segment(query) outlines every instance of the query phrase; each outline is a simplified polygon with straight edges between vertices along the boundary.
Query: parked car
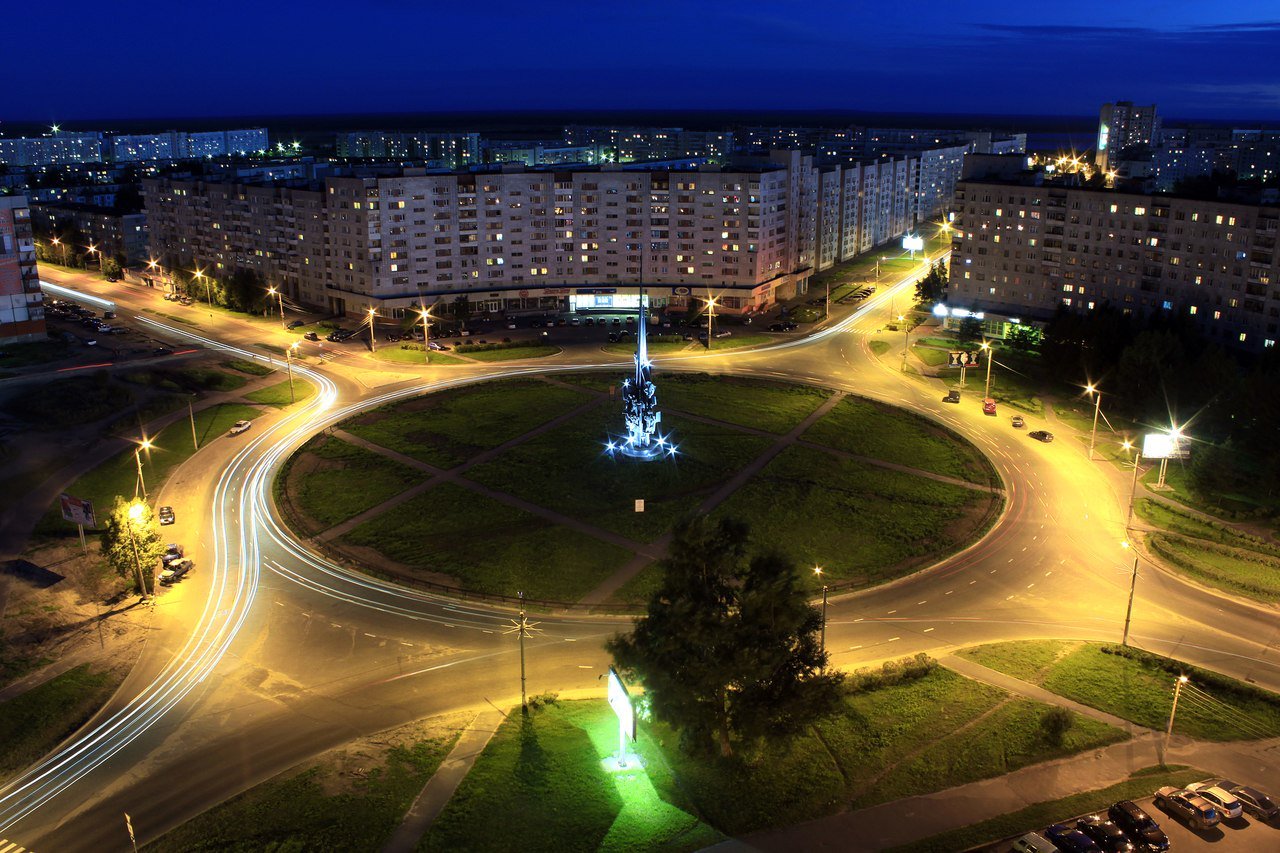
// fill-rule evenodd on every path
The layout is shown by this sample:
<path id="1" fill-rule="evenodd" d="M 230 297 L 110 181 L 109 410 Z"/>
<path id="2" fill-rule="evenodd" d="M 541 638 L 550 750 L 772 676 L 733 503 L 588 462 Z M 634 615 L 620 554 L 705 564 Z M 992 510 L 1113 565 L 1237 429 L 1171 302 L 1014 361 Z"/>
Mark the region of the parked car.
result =
<path id="1" fill-rule="evenodd" d="M 1014 415 L 1011 420 L 1012 427 L 1017 428 L 1021 428 L 1025 427 L 1025 422 L 1023 416 L 1019 415 Z"/>
<path id="2" fill-rule="evenodd" d="M 1250 786 L 1240 785 L 1228 779 L 1224 779 L 1216 781 L 1216 786 L 1233 794 L 1240 802 L 1245 812 L 1263 821 L 1270 822 L 1280 818 L 1280 806 L 1266 794 L 1256 788 Z"/>
<path id="3" fill-rule="evenodd" d="M 1221 819 L 1220 813 L 1210 801 L 1195 793 L 1177 789 L 1171 786 L 1164 786 L 1155 791 L 1154 802 L 1157 807 L 1194 829 L 1208 829 L 1218 824 Z"/>
<path id="4" fill-rule="evenodd" d="M 1029 432 L 1029 437 L 1044 443 L 1051 443 L 1054 439 L 1054 435 L 1050 432 L 1042 430 Z"/>
<path id="5" fill-rule="evenodd" d="M 430 350 L 435 351 L 446 351 L 451 350 L 449 346 L 435 341 L 431 341 L 428 345 Z"/>
<path id="6" fill-rule="evenodd" d="M 1096 843 L 1106 853 L 1135 853 L 1136 847 L 1119 827 L 1112 821 L 1100 815 L 1089 815 L 1077 821 L 1076 827 Z"/>
<path id="7" fill-rule="evenodd" d="M 583 324 L 585 326 L 595 326 L 595 319 L 590 317 L 584 319 Z"/>
<path id="8" fill-rule="evenodd" d="M 162 585 L 170 585 L 181 579 L 191 572 L 193 568 L 193 562 L 185 558 L 181 558 L 171 563 L 161 571 L 158 582 Z"/>
<path id="9" fill-rule="evenodd" d="M 315 342 L 319 341 L 319 336 L 315 331 L 311 331 L 304 334 L 304 339 L 310 341 Z"/>
<path id="10" fill-rule="evenodd" d="M 172 507 L 167 505 L 159 507 L 157 513 L 160 525 L 172 525 L 175 521 L 175 515 Z"/>
<path id="11" fill-rule="evenodd" d="M 1141 808 L 1131 801 L 1125 800 L 1114 803 L 1108 808 L 1107 815 L 1139 848 L 1156 853 L 1162 853 L 1169 850 L 1169 839 L 1154 820 Z"/>
<path id="12" fill-rule="evenodd" d="M 117 316 L 115 311 L 111 310 L 103 312 L 103 319 L 110 320 L 116 319 Z"/>
<path id="13" fill-rule="evenodd" d="M 248 430 L 251 426 L 251 422 L 247 420 L 239 420 L 230 428 L 228 435 L 233 436 L 238 435 Z"/>
<path id="14" fill-rule="evenodd" d="M 768 327 L 768 331 L 775 332 L 787 332 L 796 330 L 799 326 L 795 323 L 791 322 L 781 322 L 772 324 Z"/>
<path id="15" fill-rule="evenodd" d="M 942 398 L 943 402 L 952 403 L 959 403 L 961 400 L 961 394 L 959 390 L 953 390 L 948 391 L 947 395 Z"/>
<path id="16" fill-rule="evenodd" d="M 1241 801 L 1226 790 L 1211 782 L 1195 784 L 1188 786 L 1187 791 L 1196 793 L 1213 803 L 1219 810 L 1223 819 L 1233 819 L 1241 817 L 1243 813 L 1243 807 Z"/>
<path id="17" fill-rule="evenodd" d="M 168 543 L 165 552 L 161 558 L 162 564 L 166 566 L 170 563 L 184 557 L 184 548 L 178 543 Z"/>
<path id="18" fill-rule="evenodd" d="M 1083 832 L 1067 824 L 1055 824 L 1046 828 L 1043 834 L 1063 853 L 1102 853 L 1101 848 Z"/>
<path id="19" fill-rule="evenodd" d="M 153 350 L 152 355 L 157 356 L 169 355 L 173 353 L 173 349 L 166 347 L 158 347 Z"/>
<path id="20" fill-rule="evenodd" d="M 610 343 L 615 343 L 619 342 L 620 338 L 619 334 L 616 332 L 610 332 L 607 337 L 607 341 Z"/>
<path id="21" fill-rule="evenodd" d="M 300 319 L 296 319 L 287 323 L 287 328 L 292 329 L 298 328 L 305 325 L 305 321 Z"/>
<path id="22" fill-rule="evenodd" d="M 1015 840 L 1011 849 L 1017 853 L 1057 853 L 1058 848 L 1051 842 L 1038 833 L 1029 833 Z"/>

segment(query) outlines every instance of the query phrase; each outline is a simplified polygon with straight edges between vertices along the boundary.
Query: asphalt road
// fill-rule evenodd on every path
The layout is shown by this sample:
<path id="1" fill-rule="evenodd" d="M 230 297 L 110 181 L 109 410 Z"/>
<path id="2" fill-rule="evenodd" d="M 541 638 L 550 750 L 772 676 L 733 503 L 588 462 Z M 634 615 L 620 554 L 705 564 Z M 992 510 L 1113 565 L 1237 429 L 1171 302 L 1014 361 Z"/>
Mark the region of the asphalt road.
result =
<path id="1" fill-rule="evenodd" d="M 128 850 L 121 813 L 128 811 L 143 842 L 272 775 L 352 738 L 428 715 L 518 700 L 518 653 L 508 611 L 406 590 L 344 571 L 298 546 L 272 518 L 271 473 L 308 436 L 359 408 L 468 380 L 630 362 L 587 344 L 535 364 L 420 368 L 374 362 L 349 344 L 338 358 L 295 370 L 321 390 L 299 411 L 262 417 L 239 439 L 218 438 L 178 470 L 159 498 L 179 511 L 175 530 L 196 557 L 197 573 L 158 599 L 153 637 L 137 667 L 110 705 L 68 743 L 0 792 L 0 835 L 39 850 Z M 831 326 L 767 349 L 656 359 L 656 375 L 672 370 L 729 372 L 820 383 L 905 406 L 961 431 L 989 455 L 1007 485 L 1007 512 L 985 539 L 928 570 L 877 589 L 831 599 L 826 640 L 835 665 L 853 667 L 923 651 L 935 654 L 978 642 L 1041 637 L 1119 640 L 1132 560 L 1123 547 L 1129 480 L 1110 464 L 1088 461 L 1083 446 L 1065 439 L 1045 446 L 1026 437 L 1045 424 L 1030 416 L 1025 431 L 982 414 L 975 394 L 960 406 L 942 404 L 943 384 L 901 375 L 896 358 L 874 359 L 858 329 L 873 328 L 912 284 L 909 276 Z M 1142 567 L 1130 638 L 1138 645 L 1280 689 L 1275 611 L 1198 588 L 1152 566 Z M 601 642 L 627 620 L 561 615 L 538 617 L 540 633 L 528 643 L 529 693 L 597 690 L 608 663 Z M 139 287 L 89 285 L 159 332 L 270 359 L 256 344 L 289 338 L 277 327 L 214 317 L 197 329 L 141 314 L 160 297 Z"/>

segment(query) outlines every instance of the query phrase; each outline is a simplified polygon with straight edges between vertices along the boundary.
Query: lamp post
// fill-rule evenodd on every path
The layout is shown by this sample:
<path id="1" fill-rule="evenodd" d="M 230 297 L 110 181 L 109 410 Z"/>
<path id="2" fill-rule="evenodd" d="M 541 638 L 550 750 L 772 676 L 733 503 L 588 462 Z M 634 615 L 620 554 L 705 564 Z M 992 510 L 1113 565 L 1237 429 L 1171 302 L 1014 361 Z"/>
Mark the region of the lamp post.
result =
<path id="1" fill-rule="evenodd" d="M 1175 691 L 1169 719 L 1166 731 L 1164 747 L 1167 751 L 1170 740 L 1180 693 L 1183 685 L 1187 683 L 1189 679 L 1184 675 L 1180 675 L 1175 683 Z"/>
<path id="2" fill-rule="evenodd" d="M 1135 548 L 1134 557 L 1131 575 L 1131 585 L 1129 593 L 1125 619 L 1122 637 L 1122 645 L 1127 646 L 1127 640 L 1129 633 L 1133 605 L 1136 587 L 1136 581 L 1138 574 L 1138 555 Z M 1121 546 L 1127 549 L 1131 547 L 1128 541 L 1124 541 Z"/>
<path id="3" fill-rule="evenodd" d="M 980 345 L 980 350 L 984 352 L 986 361 L 986 375 L 985 382 L 984 399 L 990 399 L 990 393 L 991 370 L 992 362 L 992 346 L 988 341 L 984 340 Z"/>
<path id="4" fill-rule="evenodd" d="M 429 308 L 423 308 L 420 312 L 424 336 L 424 362 L 429 363 L 430 359 L 429 318 L 430 320 Z"/>
<path id="5" fill-rule="evenodd" d="M 1094 457 L 1094 450 L 1095 446 L 1097 425 L 1100 412 L 1100 407 L 1101 395 L 1094 384 L 1090 383 L 1085 386 L 1086 393 L 1095 398 L 1095 409 L 1093 417 L 1088 457 L 1091 461 Z"/>
<path id="6" fill-rule="evenodd" d="M 376 343 L 375 336 L 374 319 L 376 316 L 376 308 L 372 307 L 367 308 L 368 315 L 369 333 L 371 352 L 376 352 Z"/>
<path id="7" fill-rule="evenodd" d="M 97 246 L 91 242 L 87 247 L 87 249 L 90 255 L 95 257 L 99 265 L 99 270 L 101 273 L 102 267 L 102 260 Z"/>
<path id="8" fill-rule="evenodd" d="M 291 399 L 291 404 L 296 402 L 291 364 L 293 355 L 299 345 L 299 342 L 294 342 L 285 350 L 286 358 L 287 370 Z"/>
<path id="9" fill-rule="evenodd" d="M 1131 485 L 1131 493 L 1129 498 L 1126 525 L 1126 531 L 1131 524 L 1135 501 L 1141 453 L 1135 450 L 1135 454 L 1132 461 L 1133 471 L 1133 475 Z M 1132 443 L 1126 439 L 1122 444 L 1122 447 L 1126 452 L 1134 448 Z"/>
<path id="10" fill-rule="evenodd" d="M 131 548 L 134 559 L 141 600 L 146 602 L 148 595 L 141 567 L 134 528 L 135 524 L 140 521 L 145 511 L 145 504 L 139 503 L 135 501 L 130 507 L 127 514 L 126 527 L 129 533 Z"/>
<path id="11" fill-rule="evenodd" d="M 194 274 L 197 281 L 204 279 L 206 290 L 208 305 L 212 308 L 211 284 L 209 277 L 205 276 L 202 269 L 198 268 Z"/>
<path id="12" fill-rule="evenodd" d="M 711 296 L 709 289 L 706 299 L 707 305 L 707 348 L 709 352 L 712 345 L 714 308 L 716 304 L 715 298 Z"/>
<path id="13" fill-rule="evenodd" d="M 909 347 L 909 330 L 906 324 L 906 320 L 905 315 L 899 314 L 897 320 L 903 329 L 904 335 L 904 347 L 902 357 L 902 372 L 906 373 Z"/>
<path id="14" fill-rule="evenodd" d="M 268 294 L 277 298 L 279 305 L 280 320 L 283 328 L 287 328 L 285 320 L 283 305 L 283 296 L 281 291 L 272 286 L 268 288 Z"/>
<path id="15" fill-rule="evenodd" d="M 144 502 L 148 498 L 143 473 L 143 469 L 140 455 L 143 450 L 149 451 L 153 445 L 150 440 L 151 439 L 144 437 L 135 449 L 135 460 L 137 468 L 138 484 Z M 134 495 L 137 496 L 137 490 Z"/>
<path id="16" fill-rule="evenodd" d="M 824 583 L 822 587 L 822 608 L 821 631 L 820 635 L 821 639 L 821 651 L 825 657 L 825 638 L 827 618 L 828 586 Z M 823 573 L 823 569 L 819 566 L 815 566 L 813 570 L 815 575 L 821 580 Z"/>

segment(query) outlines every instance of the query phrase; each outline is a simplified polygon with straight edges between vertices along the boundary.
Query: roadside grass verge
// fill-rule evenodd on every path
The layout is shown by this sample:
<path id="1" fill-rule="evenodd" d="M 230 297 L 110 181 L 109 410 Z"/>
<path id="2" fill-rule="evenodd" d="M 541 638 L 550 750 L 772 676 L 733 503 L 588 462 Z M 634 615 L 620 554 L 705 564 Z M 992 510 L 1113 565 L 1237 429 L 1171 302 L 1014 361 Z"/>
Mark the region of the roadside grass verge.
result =
<path id="1" fill-rule="evenodd" d="M 7 400 L 5 406 L 7 413 L 31 424 L 37 424 L 43 429 L 55 429 L 90 423 L 119 412 L 134 402 L 134 393 L 126 385 L 115 380 L 106 371 L 96 371 L 87 375 L 55 380 L 36 386 L 25 388 Z"/>
<path id="2" fill-rule="evenodd" d="M 277 495 L 295 510 L 295 520 L 307 533 L 316 533 L 343 522 L 427 479 L 425 473 L 397 463 L 383 456 L 333 437 L 321 434 L 308 441 L 291 462 L 284 492 Z"/>
<path id="3" fill-rule="evenodd" d="M 935 367 L 946 364 L 949 359 L 949 355 L 948 351 L 927 347 L 916 344 L 912 346 L 912 352 L 925 364 L 931 367 Z"/>
<path id="4" fill-rule="evenodd" d="M 850 453 L 879 459 L 980 484 L 996 486 L 1001 485 L 992 466 L 976 448 L 946 427 L 901 409 L 864 398 L 849 395 L 805 431 L 803 439 Z"/>
<path id="5" fill-rule="evenodd" d="M 779 383 L 729 376 L 713 376 L 706 374 L 675 374 L 663 376 L 659 388 L 659 407 L 723 421 L 777 434 L 784 434 L 800 423 L 833 394 L 829 389 L 797 384 Z"/>
<path id="6" fill-rule="evenodd" d="M 108 699 L 122 680 L 127 671 L 99 670 L 88 664 L 82 664 L 0 705 L 0 778 L 6 778 L 38 760 L 92 717 Z"/>
<path id="7" fill-rule="evenodd" d="M 1260 538 L 1240 531 L 1222 522 L 1197 517 L 1151 499 L 1142 498 L 1135 502 L 1134 513 L 1152 525 L 1169 532 L 1230 547 L 1254 551 L 1274 557 L 1280 557 L 1280 548 Z"/>
<path id="8" fill-rule="evenodd" d="M 644 543 L 668 531 L 677 519 L 691 511 L 766 448 L 773 439 L 745 434 L 733 426 L 708 424 L 666 414 L 661 427 L 678 447 L 678 456 L 658 462 L 644 462 L 605 453 L 605 441 L 617 438 L 623 426 L 620 408 L 606 403 L 586 411 L 560 426 L 504 452 L 499 457 L 466 471 L 466 478 Z M 645 499 L 644 512 L 635 512 L 635 500 Z"/>
<path id="9" fill-rule="evenodd" d="M 1069 643 L 1065 641 L 1026 641 L 1035 644 L 1025 651 L 1026 642 L 1016 641 L 963 650 L 957 654 L 1003 672 L 1009 660 L 1043 659 L 1046 643 L 1053 642 L 1057 660 L 1028 680 L 1054 693 L 1151 729 L 1162 730 L 1168 722 L 1175 680 L 1184 673 L 1189 679 L 1188 686 L 1183 688 L 1173 731 L 1203 740 L 1224 741 L 1280 736 L 1280 696 L 1231 678 L 1178 661 L 1135 649 L 1094 643 Z"/>
<path id="10" fill-rule="evenodd" d="M 568 388 L 534 380 L 511 380 L 485 383 L 431 394 L 387 405 L 356 416 L 342 423 L 341 428 L 372 442 L 441 468 L 451 468 L 480 452 L 498 446 L 590 401 L 588 396 Z"/>
<path id="11" fill-rule="evenodd" d="M 1157 533 L 1149 536 L 1146 541 L 1151 550 L 1177 569 L 1203 583 L 1265 603 L 1280 602 L 1280 559 L 1252 550 L 1232 547 L 1166 534 Z"/>
<path id="12" fill-rule="evenodd" d="M 1209 774 L 1204 771 L 1178 766 L 1150 768 L 1134 772 L 1128 780 L 1100 789 L 1084 792 L 1056 800 L 1035 803 L 1020 810 L 944 833 L 913 843 L 890 848 L 886 853 L 952 853 L 1029 832 L 1039 831 L 1046 826 L 1069 818 L 1103 811 L 1115 802 L 1122 800 L 1138 800 L 1151 795 L 1158 787 L 1169 786 L 1180 788 L 1206 778 Z"/>
<path id="13" fill-rule="evenodd" d="M 891 348 L 891 344 L 886 341 L 878 340 L 871 340 L 869 345 L 874 355 L 880 357 L 885 355 Z"/>
<path id="14" fill-rule="evenodd" d="M 1001 404 L 1008 405 L 1027 413 L 1042 417 L 1044 411 L 1043 388 L 1041 383 L 1032 377 L 1023 373 L 1013 372 L 1011 368 L 998 362 L 992 365 L 991 378 L 991 397 Z M 969 371 L 967 378 L 970 388 L 978 388 L 985 383 L 985 374 L 975 377 L 976 371 Z M 976 377 L 979 383 L 974 385 Z"/>
<path id="15" fill-rule="evenodd" d="M 475 493 L 453 483 L 444 483 L 362 524 L 341 538 L 338 542 L 373 549 L 392 560 L 428 575 L 450 576 L 464 589 L 513 596 L 522 590 L 529 598 L 565 602 L 575 601 L 600 584 L 631 556 L 629 551 L 565 529 L 539 517 Z"/>
<path id="16" fill-rule="evenodd" d="M 717 508 L 714 514 L 741 518 L 749 522 L 761 545 L 779 547 L 801 566 L 823 565 L 827 581 L 848 580 L 878 582 L 902 575 L 914 567 L 938 559 L 980 534 L 999 509 L 999 496 L 833 456 L 813 447 L 793 446 L 786 449 Z"/>
<path id="17" fill-rule="evenodd" d="M 686 351 L 693 351 L 693 342 L 682 341 L 678 342 L 648 342 L 647 347 L 651 356 L 669 355 Z M 602 348 L 606 353 L 625 355 L 632 355 L 635 351 L 635 343 L 607 343 Z M 663 382 L 664 387 L 667 380 L 665 376 Z"/>
<path id="18" fill-rule="evenodd" d="M 1166 469 L 1165 484 L 1169 489 L 1167 496 L 1192 509 L 1225 519 L 1249 520 L 1273 517 L 1280 512 L 1280 497 L 1268 498 L 1259 494 L 1244 494 L 1220 491 L 1205 492 L 1195 488 L 1185 460 L 1171 460 Z M 1145 485 L 1152 485 L 1158 481 L 1158 468 L 1154 466 L 1141 478 Z M 1242 460 L 1238 464 L 1248 468 L 1248 463 Z"/>
<path id="19" fill-rule="evenodd" d="M 7 369 L 49 364 L 67 357 L 71 354 L 70 344 L 62 340 L 49 339 L 41 341 L 7 345 L 0 355 L 0 368 Z"/>
<path id="20" fill-rule="evenodd" d="M 423 345 L 402 345 L 398 347 L 391 345 L 379 348 L 374 354 L 374 358 L 380 361 L 392 363 L 409 364 L 422 366 L 428 364 L 440 366 L 447 365 L 454 365 L 466 363 L 463 359 L 442 352 L 432 351 L 428 358 L 424 353 Z"/>
<path id="21" fill-rule="evenodd" d="M 291 393 L 289 380 L 280 383 L 264 387 L 244 395 L 244 399 L 248 401 L 278 408 L 283 408 L 291 405 L 295 402 L 301 402 L 311 397 L 315 392 L 315 388 L 311 383 L 301 379 L 295 378 L 292 383 L 293 389 Z"/>
<path id="22" fill-rule="evenodd" d="M 733 349 L 778 342 L 775 337 L 765 334 L 747 334 L 743 335 L 732 335 L 722 338 L 716 338 L 712 339 L 711 352 L 720 350 Z"/>
<path id="23" fill-rule="evenodd" d="M 504 346 L 490 344 L 491 345 L 461 345 L 455 348 L 457 355 L 484 362 L 496 362 L 512 360 L 532 359 L 548 357 L 562 352 L 560 347 L 551 345 Z"/>
<path id="24" fill-rule="evenodd" d="M 522 718 L 518 709 L 507 717 L 424 839 L 419 851 L 507 851 L 513 849 L 512 827 L 518 826 L 520 849 L 570 851 L 697 850 L 723 840 L 722 835 L 699 820 L 682 800 L 664 796 L 672 789 L 670 775 L 644 726 L 640 726 L 639 745 L 642 754 L 657 757 L 645 767 L 618 774 L 608 773 L 600 763 L 617 749 L 617 720 L 607 703 L 598 700 L 550 703 Z"/>
<path id="25" fill-rule="evenodd" d="M 222 363 L 223 366 L 252 376 L 264 376 L 273 372 L 274 368 L 261 362 L 247 360 L 245 359 L 232 359 Z"/>

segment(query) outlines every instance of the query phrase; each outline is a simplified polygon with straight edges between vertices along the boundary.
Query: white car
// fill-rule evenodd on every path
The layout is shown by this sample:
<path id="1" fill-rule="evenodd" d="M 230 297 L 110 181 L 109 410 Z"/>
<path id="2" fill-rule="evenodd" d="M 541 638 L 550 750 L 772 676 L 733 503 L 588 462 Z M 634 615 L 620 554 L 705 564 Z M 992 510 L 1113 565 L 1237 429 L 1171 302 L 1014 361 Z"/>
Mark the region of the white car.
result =
<path id="1" fill-rule="evenodd" d="M 1192 791 L 1202 796 L 1218 806 L 1224 818 L 1229 819 L 1239 818 L 1243 811 L 1243 806 L 1238 797 L 1212 783 L 1197 783 L 1189 786 L 1187 790 Z"/>
<path id="2" fill-rule="evenodd" d="M 251 426 L 251 422 L 247 420 L 239 420 L 230 428 L 228 435 L 234 436 L 242 433 L 248 430 Z"/>

